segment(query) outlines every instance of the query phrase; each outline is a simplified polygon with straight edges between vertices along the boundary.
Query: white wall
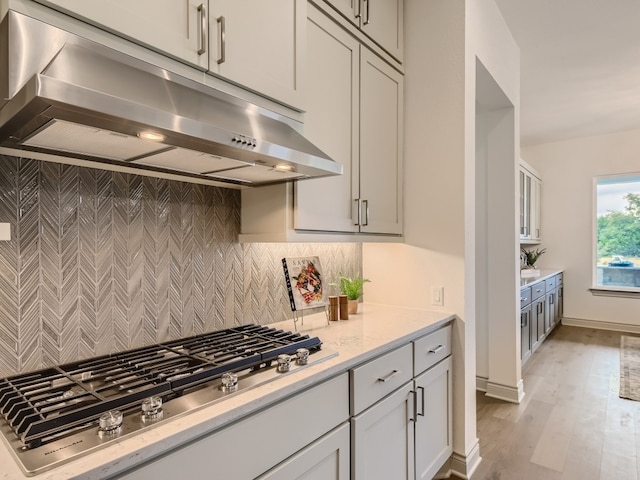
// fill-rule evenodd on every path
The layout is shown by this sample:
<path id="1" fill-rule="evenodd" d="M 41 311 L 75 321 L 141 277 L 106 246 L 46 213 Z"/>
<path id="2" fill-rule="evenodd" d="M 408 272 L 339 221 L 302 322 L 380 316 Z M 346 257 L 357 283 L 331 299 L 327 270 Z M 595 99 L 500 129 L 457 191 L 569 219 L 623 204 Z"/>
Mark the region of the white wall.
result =
<path id="1" fill-rule="evenodd" d="M 476 354 L 475 301 L 475 114 L 476 106 L 475 83 L 476 54 L 517 106 L 519 101 L 519 53 L 493 0 L 405 0 L 405 245 L 367 244 L 363 245 L 363 271 L 373 282 L 366 287 L 366 301 L 432 308 L 430 291 L 433 286 L 444 286 L 444 310 L 455 312 L 460 317 L 454 336 L 454 462 L 460 473 L 469 474 L 478 459 L 475 404 L 475 360 Z M 515 233 L 515 197 L 513 224 Z"/>
<path id="2" fill-rule="evenodd" d="M 564 268 L 564 315 L 566 322 L 599 327 L 640 332 L 640 317 L 638 313 L 638 299 L 594 296 L 590 292 L 592 277 L 593 220 L 595 213 L 593 194 L 593 180 L 594 176 L 640 172 L 640 130 L 635 130 L 606 135 L 588 137 L 522 148 L 522 158 L 534 167 L 542 177 L 542 246 L 548 249 L 539 261 L 541 267 Z"/>

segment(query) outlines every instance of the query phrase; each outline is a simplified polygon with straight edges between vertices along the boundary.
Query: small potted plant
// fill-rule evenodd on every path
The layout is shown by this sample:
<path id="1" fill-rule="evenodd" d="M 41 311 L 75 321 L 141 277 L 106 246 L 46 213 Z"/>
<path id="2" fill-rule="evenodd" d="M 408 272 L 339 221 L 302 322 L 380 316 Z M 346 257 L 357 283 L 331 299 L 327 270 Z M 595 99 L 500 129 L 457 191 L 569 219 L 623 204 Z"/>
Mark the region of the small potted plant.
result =
<path id="1" fill-rule="evenodd" d="M 546 249 L 538 250 L 540 249 L 531 250 L 527 250 L 521 247 L 521 277 L 536 277 L 540 275 L 540 273 L 535 264 L 542 254 L 543 255 L 546 251 Z"/>
<path id="2" fill-rule="evenodd" d="M 340 272 L 339 283 L 334 285 L 339 286 L 341 294 L 347 296 L 349 303 L 348 310 L 349 314 L 353 314 L 357 313 L 358 307 L 358 301 L 363 293 L 363 285 L 371 280 L 363 278 L 359 275 L 355 275 L 354 277 L 345 277 Z"/>

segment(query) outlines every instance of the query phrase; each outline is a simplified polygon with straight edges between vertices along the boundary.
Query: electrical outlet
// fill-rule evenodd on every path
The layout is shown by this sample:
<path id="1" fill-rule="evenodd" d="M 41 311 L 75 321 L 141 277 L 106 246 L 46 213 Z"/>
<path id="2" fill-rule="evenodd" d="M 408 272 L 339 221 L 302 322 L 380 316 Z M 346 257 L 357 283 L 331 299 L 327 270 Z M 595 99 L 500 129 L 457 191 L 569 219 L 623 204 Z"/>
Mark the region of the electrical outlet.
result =
<path id="1" fill-rule="evenodd" d="M 441 287 L 432 287 L 432 305 L 437 306 L 443 306 L 444 304 L 444 287 L 440 286 Z"/>

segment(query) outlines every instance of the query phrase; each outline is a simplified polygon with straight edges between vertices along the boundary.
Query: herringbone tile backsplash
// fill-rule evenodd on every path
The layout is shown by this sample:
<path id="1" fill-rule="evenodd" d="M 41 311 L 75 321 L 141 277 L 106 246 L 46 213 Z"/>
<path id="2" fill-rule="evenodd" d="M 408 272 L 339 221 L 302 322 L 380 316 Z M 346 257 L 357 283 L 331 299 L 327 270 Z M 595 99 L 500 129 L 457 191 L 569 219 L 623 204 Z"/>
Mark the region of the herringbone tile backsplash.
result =
<path id="1" fill-rule="evenodd" d="M 326 280 L 335 281 L 339 272 L 353 273 L 362 271 L 362 245 L 355 243 L 325 244 L 239 244 L 237 240 L 240 222 L 240 192 L 233 190 L 106 171 L 0 156 L 0 222 L 11 222 L 12 241 L 0 242 L 0 377 L 44 367 L 251 322 L 266 324 L 291 318 L 280 261 L 283 256 L 320 255 Z"/>

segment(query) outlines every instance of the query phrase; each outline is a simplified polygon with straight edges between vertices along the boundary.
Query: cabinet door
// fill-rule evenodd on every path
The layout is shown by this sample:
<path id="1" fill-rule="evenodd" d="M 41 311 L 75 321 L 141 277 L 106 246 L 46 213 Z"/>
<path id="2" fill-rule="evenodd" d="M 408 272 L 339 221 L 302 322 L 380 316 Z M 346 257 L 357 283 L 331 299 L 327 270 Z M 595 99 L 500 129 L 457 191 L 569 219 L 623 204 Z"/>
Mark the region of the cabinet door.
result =
<path id="1" fill-rule="evenodd" d="M 403 52 L 403 0 L 362 0 L 361 13 L 361 29 L 366 34 L 390 54 L 398 60 L 402 60 Z"/>
<path id="2" fill-rule="evenodd" d="M 520 170 L 520 239 L 531 239 L 531 193 L 532 183 L 531 185 L 532 178 L 530 174 L 524 170 Z"/>
<path id="3" fill-rule="evenodd" d="M 546 310 L 545 329 L 545 333 L 547 333 L 554 327 L 556 323 L 557 307 L 557 303 L 556 299 L 557 295 L 557 288 L 547 293 L 546 298 Z"/>
<path id="4" fill-rule="evenodd" d="M 430 480 L 437 472 L 451 455 L 453 450 L 452 443 L 452 358 L 448 357 L 415 379 L 418 406 L 415 427 L 415 444 L 416 480 Z"/>
<path id="5" fill-rule="evenodd" d="M 357 187 L 359 146 L 358 137 L 359 114 L 358 110 L 359 84 L 359 42 L 310 4 L 308 13 L 306 73 L 304 102 L 308 109 L 304 119 L 305 136 L 313 143 L 343 166 L 343 175 L 297 182 L 295 186 L 295 229 L 347 232 L 358 232 L 353 216 L 353 199 L 358 197 Z"/>
<path id="6" fill-rule="evenodd" d="M 206 0 L 185 0 L 181 1 L 169 0 L 103 0 L 96 2 L 81 0 L 41 0 L 42 3 L 70 14 L 86 22 L 101 26 L 115 33 L 204 69 L 208 67 L 208 56 L 198 54 L 202 42 L 200 15 L 206 14 L 206 8 L 198 10 L 199 6 L 206 5 Z"/>
<path id="7" fill-rule="evenodd" d="M 307 447 L 265 474 L 260 476 L 257 480 L 349 480 L 350 474 L 350 435 L 349 424 L 344 424 Z"/>
<path id="8" fill-rule="evenodd" d="M 403 128 L 403 76 L 367 49 L 362 46 L 361 52 L 360 157 L 360 198 L 363 206 L 361 232 L 398 234 L 402 234 L 402 150 Z"/>
<path id="9" fill-rule="evenodd" d="M 340 13 L 352 23 L 359 27 L 360 23 L 361 1 L 363 0 L 324 0 L 329 4 L 336 10 Z"/>
<path id="10" fill-rule="evenodd" d="M 541 206 L 542 184 L 538 178 L 531 176 L 531 193 L 530 204 L 531 202 L 530 211 L 531 219 L 530 224 L 531 232 L 530 237 L 534 240 L 541 240 Z"/>
<path id="11" fill-rule="evenodd" d="M 288 105 L 301 108 L 301 89 L 302 60 L 304 52 L 304 32 L 306 21 L 306 0 L 209 0 L 210 71 L 244 87 Z"/>
<path id="12" fill-rule="evenodd" d="M 414 478 L 414 430 L 410 416 L 413 414 L 413 403 L 412 382 L 410 382 L 359 415 L 352 418 L 352 463 L 353 467 L 352 476 L 354 480 L 405 480 Z"/>
<path id="13" fill-rule="evenodd" d="M 531 353 L 531 336 L 530 332 L 531 326 L 531 315 L 532 309 L 530 305 L 521 310 L 521 359 L 523 363 L 528 359 Z"/>
<path id="14" fill-rule="evenodd" d="M 562 284 L 558 287 L 557 304 L 557 317 L 556 321 L 558 322 L 562 320 L 563 316 L 563 286 Z"/>
<path id="15" fill-rule="evenodd" d="M 534 351 L 543 339 L 545 334 L 545 298 L 543 296 L 532 304 L 531 338 L 532 347 L 532 351 Z"/>

